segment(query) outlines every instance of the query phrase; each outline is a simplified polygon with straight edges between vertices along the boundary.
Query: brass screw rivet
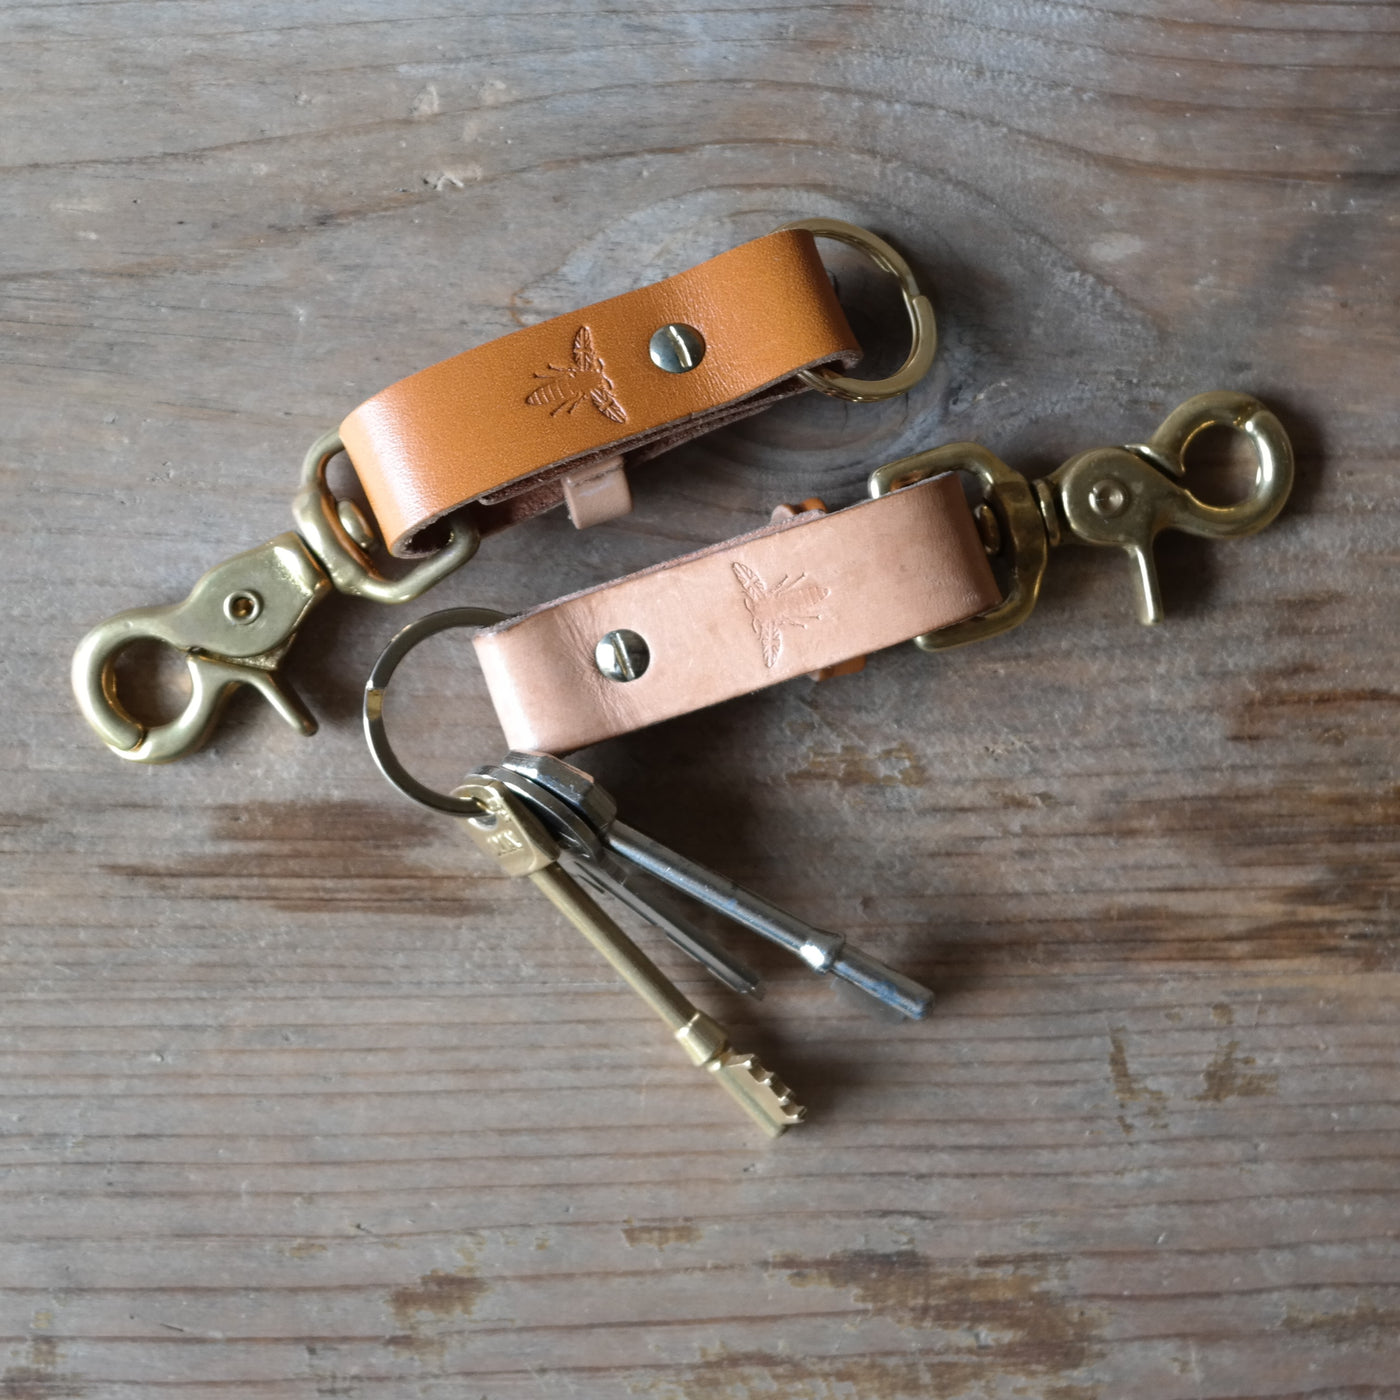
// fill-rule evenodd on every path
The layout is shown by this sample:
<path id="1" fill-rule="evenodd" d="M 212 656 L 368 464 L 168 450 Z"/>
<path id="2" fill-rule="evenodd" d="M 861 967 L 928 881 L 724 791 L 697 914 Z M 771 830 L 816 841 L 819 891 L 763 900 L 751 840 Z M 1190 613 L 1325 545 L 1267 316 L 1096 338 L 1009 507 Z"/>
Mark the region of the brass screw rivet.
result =
<path id="1" fill-rule="evenodd" d="M 995 513 L 985 501 L 975 507 L 973 513 L 985 553 L 990 557 L 996 557 L 1001 551 L 1002 541 L 1000 525 Z"/>
<path id="2" fill-rule="evenodd" d="M 595 660 L 598 670 L 610 679 L 621 682 L 633 681 L 644 674 L 650 664 L 650 653 L 647 641 L 635 632 L 624 628 L 607 633 L 595 646 Z"/>
<path id="3" fill-rule="evenodd" d="M 1095 484 L 1088 493 L 1088 501 L 1091 508 L 1095 513 L 1104 518 L 1112 518 L 1122 513 L 1128 505 L 1128 492 L 1122 483 L 1113 478 L 1107 478 Z"/>
<path id="4" fill-rule="evenodd" d="M 657 367 L 671 374 L 686 373 L 699 365 L 705 354 L 706 344 L 700 332 L 691 326 L 681 323 L 671 323 L 660 328 L 652 336 L 649 343 L 650 358 Z"/>
<path id="5" fill-rule="evenodd" d="M 236 625 L 244 625 L 254 622 L 260 615 L 263 608 L 263 600 L 259 594 L 251 590 L 238 590 L 226 596 L 223 602 L 223 612 L 228 621 Z"/>
<path id="6" fill-rule="evenodd" d="M 337 516 L 342 526 L 351 539 L 362 549 L 370 550 L 376 542 L 375 534 L 356 502 L 348 499 L 343 499 L 337 502 Z"/>

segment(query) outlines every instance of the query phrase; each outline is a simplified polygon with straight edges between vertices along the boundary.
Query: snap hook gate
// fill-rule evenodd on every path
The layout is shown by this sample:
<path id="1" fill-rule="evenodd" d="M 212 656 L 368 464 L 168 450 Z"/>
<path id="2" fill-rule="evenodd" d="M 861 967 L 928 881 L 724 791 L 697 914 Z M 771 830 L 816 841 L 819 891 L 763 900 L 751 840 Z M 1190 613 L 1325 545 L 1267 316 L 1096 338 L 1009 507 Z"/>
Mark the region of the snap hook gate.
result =
<path id="1" fill-rule="evenodd" d="M 203 575 L 183 602 L 125 611 L 94 627 L 80 642 L 71 664 L 72 685 L 81 713 L 111 751 L 128 761 L 158 763 L 180 758 L 205 743 L 228 699 L 239 686 L 253 686 L 288 724 L 306 736 L 315 732 L 318 724 L 277 672 L 305 617 L 332 589 L 388 604 L 411 601 L 474 556 L 480 539 L 475 527 L 456 521 L 445 547 L 398 580 L 381 575 L 348 529 L 324 476 L 328 462 L 342 449 L 339 436 L 331 431 L 314 443 L 302 464 L 302 486 L 292 505 L 298 529 L 226 560 Z M 116 657 L 131 644 L 152 639 L 185 653 L 192 694 L 178 717 L 164 724 L 146 727 L 129 713 L 119 697 L 115 671 Z M 364 520 L 351 517 L 357 533 Z"/>

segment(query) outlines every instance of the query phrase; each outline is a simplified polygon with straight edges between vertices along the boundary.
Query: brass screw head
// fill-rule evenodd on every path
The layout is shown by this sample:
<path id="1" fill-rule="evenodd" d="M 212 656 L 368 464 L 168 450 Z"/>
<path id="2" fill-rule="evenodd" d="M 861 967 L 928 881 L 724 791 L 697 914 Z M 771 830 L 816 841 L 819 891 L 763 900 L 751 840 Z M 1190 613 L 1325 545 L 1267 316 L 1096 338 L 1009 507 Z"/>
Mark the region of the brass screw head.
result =
<path id="1" fill-rule="evenodd" d="M 697 329 L 682 323 L 671 323 L 660 328 L 652 336 L 649 343 L 650 358 L 657 367 L 671 374 L 682 374 L 696 368 L 703 359 L 706 349 L 705 339 Z"/>
<path id="2" fill-rule="evenodd" d="M 343 499 L 337 502 L 337 515 L 347 534 L 361 549 L 370 550 L 376 542 L 375 534 L 356 502 L 348 499 Z"/>
<path id="3" fill-rule="evenodd" d="M 650 653 L 648 643 L 636 632 L 626 629 L 617 629 L 606 634 L 595 646 L 595 662 L 599 671 L 610 679 L 621 682 L 633 681 L 644 674 L 650 664 Z"/>

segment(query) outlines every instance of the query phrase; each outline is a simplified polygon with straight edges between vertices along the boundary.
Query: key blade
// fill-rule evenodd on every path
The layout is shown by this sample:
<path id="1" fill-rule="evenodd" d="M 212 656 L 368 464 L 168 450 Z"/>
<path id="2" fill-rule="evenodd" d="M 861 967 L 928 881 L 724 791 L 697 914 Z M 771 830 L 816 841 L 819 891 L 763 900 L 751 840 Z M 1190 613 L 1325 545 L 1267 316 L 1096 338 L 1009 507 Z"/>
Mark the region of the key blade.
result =
<path id="1" fill-rule="evenodd" d="M 795 954 L 820 974 L 829 974 L 900 1017 L 919 1021 L 928 1014 L 934 999 L 931 990 L 850 944 L 844 936 L 814 927 L 748 889 L 683 856 L 616 819 L 617 803 L 586 773 L 548 755 L 512 751 L 500 769 L 486 770 L 521 793 L 550 804 L 551 813 L 559 803 L 581 822 L 596 845 L 588 852 L 595 865 L 599 864 L 598 844 L 623 871 L 636 869 Z M 621 899 L 658 926 L 730 986 L 737 985 L 713 966 L 714 951 L 707 957 L 697 955 L 660 920 L 655 920 L 616 891 Z M 549 829 L 563 840 L 557 817 Z"/>
<path id="2" fill-rule="evenodd" d="M 618 822 L 601 835 L 611 851 L 655 879 L 799 956 L 817 971 L 826 971 L 845 941 L 837 935 L 818 930 L 733 881 L 672 850 L 626 824 Z"/>
<path id="3" fill-rule="evenodd" d="M 577 878 L 605 892 L 657 929 L 725 986 L 741 994 L 762 1000 L 763 987 L 761 978 L 712 936 L 639 892 L 601 867 L 580 862 L 573 868 Z"/>
<path id="4" fill-rule="evenodd" d="M 929 1014 L 935 999 L 934 993 L 927 987 L 847 943 L 831 967 L 832 972 L 846 984 L 887 1010 L 910 1020 L 922 1020 Z"/>
<path id="5" fill-rule="evenodd" d="M 772 1138 L 805 1116 L 786 1087 L 752 1057 L 733 1053 L 722 1026 L 697 1009 L 558 862 L 559 850 L 526 805 L 513 794 L 503 780 L 488 776 L 475 776 L 453 792 L 452 797 L 470 799 L 480 810 L 459 820 L 475 843 L 513 877 L 526 877 L 570 921 L 669 1029 L 694 1064 L 711 1075 Z"/>
<path id="6" fill-rule="evenodd" d="M 646 955 L 571 876 L 557 863 L 531 873 L 530 879 L 619 974 L 627 985 L 675 1032 L 693 1020 L 696 1011 L 679 989 L 660 972 Z"/>
<path id="7" fill-rule="evenodd" d="M 664 1020 L 694 1065 L 713 1075 L 715 1080 L 770 1137 L 777 1137 L 805 1117 L 805 1109 L 796 1103 L 786 1085 L 762 1067 L 753 1056 L 734 1053 L 722 1026 L 688 1002 L 679 990 L 644 955 L 559 865 L 553 864 L 529 877 L 615 968 L 633 990 Z"/>
<path id="8" fill-rule="evenodd" d="M 761 997 L 761 979 L 713 937 L 631 887 L 630 879 L 637 874 L 636 869 L 610 852 L 601 840 L 599 820 L 592 810 L 598 803 L 585 802 L 578 784 L 571 788 L 560 787 L 561 779 L 553 769 L 545 769 L 554 787 L 529 775 L 522 758 L 548 758 L 512 753 L 515 767 L 503 765 L 479 769 L 477 777 L 502 785 L 571 857 L 573 874 L 592 888 L 604 890 L 655 927 L 725 985 L 742 994 Z M 584 783 L 591 783 L 587 776 L 552 759 L 548 761 Z"/>
<path id="9" fill-rule="evenodd" d="M 917 1020 L 926 1015 L 933 1001 L 932 991 L 849 944 L 843 936 L 816 928 L 750 890 L 673 851 L 620 821 L 600 835 L 614 854 L 637 866 L 642 871 L 802 958 L 814 971 L 839 977 L 906 1018 Z"/>
<path id="10" fill-rule="evenodd" d="M 776 1138 L 806 1118 L 806 1108 L 796 1102 L 790 1089 L 770 1071 L 766 1070 L 754 1055 L 726 1050 L 704 1067 L 770 1137 Z"/>
<path id="11" fill-rule="evenodd" d="M 714 1076 L 715 1080 L 763 1129 L 768 1136 L 775 1138 L 805 1118 L 806 1109 L 797 1102 L 788 1087 L 771 1072 L 765 1069 L 754 1055 L 735 1051 L 730 1045 L 724 1028 L 704 1013 L 697 1011 L 689 1021 L 675 1032 L 675 1037 L 695 1064 Z"/>
<path id="12" fill-rule="evenodd" d="M 893 1026 L 902 1025 L 910 1018 L 852 983 L 841 979 L 833 978 L 830 983 L 830 989 L 835 1000 L 863 1016 L 883 1024 Z"/>

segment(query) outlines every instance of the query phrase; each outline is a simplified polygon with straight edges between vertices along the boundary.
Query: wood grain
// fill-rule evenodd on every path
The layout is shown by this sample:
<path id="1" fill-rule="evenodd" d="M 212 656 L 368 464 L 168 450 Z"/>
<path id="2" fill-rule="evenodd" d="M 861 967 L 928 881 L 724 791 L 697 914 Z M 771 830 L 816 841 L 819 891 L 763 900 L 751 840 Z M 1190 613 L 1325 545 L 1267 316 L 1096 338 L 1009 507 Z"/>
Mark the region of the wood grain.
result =
<path id="1" fill-rule="evenodd" d="M 0 468 L 6 486 L 0 1035 L 0 1395 L 5 1398 L 565 1397 L 1058 1400 L 1400 1397 L 1400 1103 L 1397 1099 L 1398 509 L 1396 9 L 1378 4 L 1181 0 L 507 7 L 171 0 L 161 4 L 11 4 L 0 18 Z M 403 803 L 371 770 L 357 730 L 358 688 L 400 615 L 336 598 L 309 623 L 287 668 L 323 725 L 306 741 L 245 695 L 201 756 L 160 770 L 122 764 L 91 741 L 68 697 L 67 658 L 85 628 L 122 607 L 179 598 L 212 563 L 286 528 L 296 465 L 313 437 L 386 382 L 473 343 L 666 274 L 803 213 L 850 217 L 896 240 L 935 291 L 943 343 L 935 372 L 907 401 L 856 407 L 806 396 L 639 471 L 634 516 L 580 535 L 552 515 L 496 539 L 430 602 L 517 608 L 752 527 L 780 499 L 855 500 L 870 467 L 941 440 L 976 439 L 1033 475 L 1084 447 L 1139 438 L 1188 394 L 1233 386 L 1268 400 L 1295 437 L 1300 479 L 1288 513 L 1256 540 L 1160 542 L 1168 622 L 1152 632 L 1134 623 L 1125 560 L 1100 551 L 1058 551 L 1038 614 L 1015 635 L 939 658 L 893 650 L 854 679 L 789 685 L 585 754 L 637 824 L 934 983 L 941 1004 L 919 1028 L 874 1023 L 762 947 L 768 1000 L 742 1005 L 661 950 L 666 967 L 810 1103 L 811 1123 L 770 1148 L 666 1046 L 644 1013 L 541 900 L 491 875 L 446 822 Z M 405 667 L 391 722 L 412 765 L 447 779 L 496 756 L 481 687 L 463 645 L 443 637 Z M 891 309 L 833 252 L 859 330 L 879 342 Z"/>

